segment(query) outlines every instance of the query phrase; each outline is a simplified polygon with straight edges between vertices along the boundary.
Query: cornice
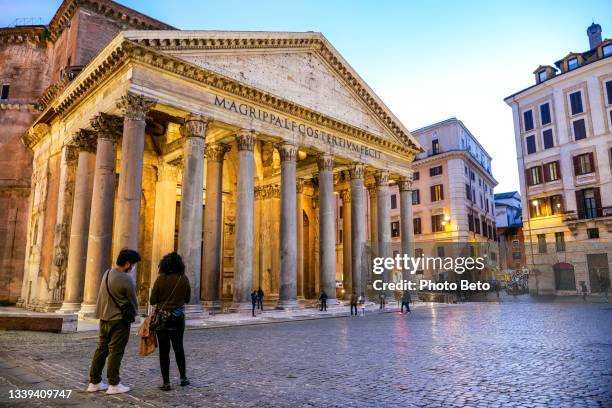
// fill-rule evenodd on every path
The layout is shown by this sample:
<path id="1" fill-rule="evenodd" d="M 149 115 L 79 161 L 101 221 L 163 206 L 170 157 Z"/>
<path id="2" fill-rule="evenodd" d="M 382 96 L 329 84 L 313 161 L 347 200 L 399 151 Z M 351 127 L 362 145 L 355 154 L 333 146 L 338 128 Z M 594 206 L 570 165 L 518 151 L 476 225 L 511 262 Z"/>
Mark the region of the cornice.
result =
<path id="1" fill-rule="evenodd" d="M 26 43 L 41 44 L 41 35 L 47 28 L 43 26 L 38 26 L 34 27 L 9 27 L 0 29 L 0 44 L 21 44 Z"/>
<path id="2" fill-rule="evenodd" d="M 173 29 L 175 28 L 129 8 L 108 0 L 65 0 L 60 6 L 48 25 L 52 41 L 56 41 L 62 33 L 64 29 L 68 27 L 78 7 L 84 6 L 104 16 L 112 19 L 123 24 L 127 24 L 131 27 L 144 30 L 159 29 Z"/>
<path id="3" fill-rule="evenodd" d="M 64 90 L 51 102 L 41 98 L 40 107 L 45 110 L 41 116 L 48 122 L 54 116 L 61 116 L 104 80 L 118 71 L 122 66 L 130 61 L 134 61 L 170 72 L 202 84 L 213 89 L 272 108 L 281 112 L 353 137 L 383 149 L 387 149 L 411 158 L 421 151 L 420 147 L 413 144 L 408 146 L 395 143 L 372 134 L 356 127 L 337 120 L 295 103 L 244 84 L 238 81 L 155 50 L 118 37 L 71 82 L 65 86 Z"/>
<path id="4" fill-rule="evenodd" d="M 199 38 L 195 37 L 183 38 L 169 37 L 163 38 L 163 32 L 156 32 L 157 38 L 129 38 L 135 43 L 161 51 L 174 50 L 215 50 L 238 49 L 268 49 L 281 48 L 308 49 L 319 55 L 345 82 L 359 98 L 379 119 L 392 133 L 395 137 L 409 148 L 419 152 L 423 150 L 412 138 L 409 132 L 400 124 L 398 120 L 389 114 L 387 109 L 383 104 L 348 65 L 320 34 L 313 33 L 308 36 L 297 35 L 293 37 L 277 38 L 264 35 L 258 36 L 238 38 Z"/>
<path id="5" fill-rule="evenodd" d="M 18 103 L 20 102 L 13 103 L 9 103 L 3 102 L 1 103 L 0 104 L 0 110 L 8 110 L 27 111 L 33 113 L 37 113 L 38 111 L 37 107 L 35 104 L 29 103 Z"/>

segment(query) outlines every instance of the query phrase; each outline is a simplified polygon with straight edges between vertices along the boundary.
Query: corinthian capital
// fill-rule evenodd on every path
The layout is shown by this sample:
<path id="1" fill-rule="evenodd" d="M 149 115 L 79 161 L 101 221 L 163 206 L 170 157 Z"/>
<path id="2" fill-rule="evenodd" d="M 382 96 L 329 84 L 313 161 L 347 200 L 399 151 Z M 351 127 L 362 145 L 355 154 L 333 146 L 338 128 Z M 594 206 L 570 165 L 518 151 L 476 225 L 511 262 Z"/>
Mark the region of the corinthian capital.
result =
<path id="1" fill-rule="evenodd" d="M 334 163 L 334 159 L 332 155 L 327 154 L 323 154 L 318 157 L 317 162 L 319 171 L 333 171 Z"/>
<path id="2" fill-rule="evenodd" d="M 69 142 L 69 146 L 76 148 L 80 151 L 85 151 L 93 153 L 96 151 L 97 141 L 97 136 L 95 132 L 88 130 L 84 129 L 80 129 L 73 137 L 71 141 Z"/>
<path id="3" fill-rule="evenodd" d="M 302 194 L 304 189 L 304 186 L 305 182 L 303 178 L 297 178 L 296 183 L 296 193 L 298 194 Z"/>
<path id="4" fill-rule="evenodd" d="M 388 186 L 389 180 L 389 172 L 384 170 L 378 170 L 374 175 L 377 187 L 378 186 Z"/>
<path id="5" fill-rule="evenodd" d="M 97 133 L 97 137 L 110 140 L 114 142 L 118 139 L 122 132 L 123 125 L 122 121 L 120 117 L 104 113 L 100 113 L 100 114 L 96 116 L 90 121 L 91 125 L 96 133 Z"/>
<path id="6" fill-rule="evenodd" d="M 342 201 L 343 203 L 347 204 L 351 202 L 351 191 L 348 189 L 344 190 L 343 189 L 341 193 Z"/>
<path id="7" fill-rule="evenodd" d="M 356 163 L 352 164 L 349 170 L 350 175 L 351 179 L 362 179 L 364 178 L 365 170 L 365 165 L 360 163 Z"/>
<path id="8" fill-rule="evenodd" d="M 399 180 L 398 181 L 399 190 L 402 191 L 411 191 L 412 189 L 412 179 L 410 178 L 404 177 Z"/>
<path id="9" fill-rule="evenodd" d="M 145 120 L 146 113 L 151 107 L 155 105 L 156 101 L 152 99 L 148 98 L 144 96 L 131 93 L 127 93 L 126 95 L 122 96 L 120 100 L 117 104 L 117 108 L 121 109 L 126 117 L 131 120 Z"/>
<path id="10" fill-rule="evenodd" d="M 183 133 L 185 137 L 194 137 L 205 138 L 208 121 L 208 119 L 200 115 L 192 114 L 185 119 L 185 123 L 183 129 Z"/>
<path id="11" fill-rule="evenodd" d="M 297 156 L 297 150 L 298 150 L 296 146 L 289 143 L 281 143 L 276 146 L 277 149 L 279 153 L 281 160 L 281 162 L 291 161 L 295 161 Z"/>
<path id="12" fill-rule="evenodd" d="M 205 157 L 207 161 L 221 162 L 223 161 L 225 153 L 229 151 L 232 148 L 228 145 L 223 143 L 216 143 L 218 144 L 210 145 L 206 146 L 205 151 Z"/>
<path id="13" fill-rule="evenodd" d="M 243 151 L 254 151 L 254 144 L 256 139 L 256 135 L 255 131 L 251 130 L 240 130 L 236 135 L 236 139 L 238 147 L 238 150 Z"/>

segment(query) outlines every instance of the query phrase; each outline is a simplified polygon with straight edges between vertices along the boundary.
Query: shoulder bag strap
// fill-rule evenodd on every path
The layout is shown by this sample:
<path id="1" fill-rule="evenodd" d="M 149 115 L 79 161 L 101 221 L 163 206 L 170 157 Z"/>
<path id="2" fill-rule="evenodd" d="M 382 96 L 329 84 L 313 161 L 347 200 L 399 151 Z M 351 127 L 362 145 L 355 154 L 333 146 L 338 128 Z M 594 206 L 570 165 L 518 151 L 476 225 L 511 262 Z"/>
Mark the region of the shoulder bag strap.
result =
<path id="1" fill-rule="evenodd" d="M 166 299 L 163 304 L 159 309 L 162 310 L 163 308 L 174 293 L 178 285 L 178 284 L 182 278 L 182 274 L 177 280 L 177 281 L 173 289 L 170 294 Z"/>
<path id="2" fill-rule="evenodd" d="M 109 277 L 111 270 L 109 269 L 106 274 L 106 288 L 107 292 L 113 301 L 114 303 L 117 308 L 121 309 L 121 308 L 114 296 L 112 294 L 109 287 Z"/>

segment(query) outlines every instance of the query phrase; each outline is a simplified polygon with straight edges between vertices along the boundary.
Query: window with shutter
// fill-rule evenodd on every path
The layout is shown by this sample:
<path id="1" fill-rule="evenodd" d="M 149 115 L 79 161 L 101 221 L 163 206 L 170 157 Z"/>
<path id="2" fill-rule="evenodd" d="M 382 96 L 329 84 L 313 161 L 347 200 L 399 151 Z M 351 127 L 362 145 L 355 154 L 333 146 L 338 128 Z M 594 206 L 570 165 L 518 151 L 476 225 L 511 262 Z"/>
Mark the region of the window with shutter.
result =
<path id="1" fill-rule="evenodd" d="M 610 105 L 612 105 L 612 79 L 611 81 L 607 81 L 605 84 L 607 100 L 607 104 Z"/>
<path id="2" fill-rule="evenodd" d="M 584 194 L 582 190 L 576 190 L 575 193 L 576 198 L 577 212 L 578 218 L 584 218 Z"/>
<path id="3" fill-rule="evenodd" d="M 535 139 L 535 135 L 531 135 L 526 138 L 527 152 L 527 154 L 532 154 L 536 152 L 536 146 Z"/>
<path id="4" fill-rule="evenodd" d="M 546 103 L 540 106 L 540 116 L 541 124 L 544 125 L 551 123 L 551 120 L 550 107 L 549 103 Z"/>
<path id="5" fill-rule="evenodd" d="M 524 129 L 526 132 L 534 129 L 533 112 L 530 110 L 523 112 L 524 122 Z"/>

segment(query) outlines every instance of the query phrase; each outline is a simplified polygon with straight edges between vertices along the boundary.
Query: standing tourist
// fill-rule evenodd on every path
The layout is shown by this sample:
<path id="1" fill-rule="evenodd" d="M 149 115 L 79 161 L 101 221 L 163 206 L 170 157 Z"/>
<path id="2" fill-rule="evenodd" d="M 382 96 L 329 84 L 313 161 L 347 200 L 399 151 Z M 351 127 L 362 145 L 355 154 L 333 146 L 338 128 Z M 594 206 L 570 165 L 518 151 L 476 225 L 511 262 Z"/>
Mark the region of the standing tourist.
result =
<path id="1" fill-rule="evenodd" d="M 155 325 L 159 346 L 159 357 L 163 383 L 159 388 L 164 391 L 171 390 L 169 375 L 170 360 L 169 355 L 171 345 L 174 351 L 175 359 L 179 370 L 181 386 L 189 385 L 189 381 L 186 376 L 186 366 L 183 339 L 185 328 L 185 320 L 184 305 L 189 303 L 191 291 L 189 280 L 185 275 L 185 266 L 180 256 L 175 251 L 164 256 L 159 263 L 159 274 L 154 284 L 151 294 L 150 303 L 156 306 L 155 319 Z"/>
<path id="2" fill-rule="evenodd" d="M 251 293 L 252 311 L 252 317 L 255 317 L 255 310 L 257 305 L 258 299 L 257 293 L 254 289 Z"/>
<path id="3" fill-rule="evenodd" d="M 401 312 L 402 314 L 405 306 L 407 310 L 406 313 L 411 313 L 409 303 L 410 305 L 411 300 L 411 296 L 408 290 L 405 290 L 402 297 L 401 302 Z"/>
<path id="4" fill-rule="evenodd" d="M 128 392 L 131 388 L 121 384 L 119 373 L 122 358 L 129 339 L 131 322 L 134 322 L 138 304 L 135 285 L 129 274 L 135 270 L 136 265 L 141 259 L 136 250 L 124 249 L 119 253 L 114 267 L 106 271 L 102 278 L 96 304 L 95 317 L 100 320 L 99 343 L 92 359 L 90 370 L 90 382 L 86 392 L 106 391 L 106 394 L 116 394 Z M 108 357 L 107 375 L 109 384 L 102 382 L 102 373 Z"/>
<path id="5" fill-rule="evenodd" d="M 385 294 L 383 293 L 381 293 L 379 297 L 380 306 L 380 310 L 383 310 L 384 312 L 385 308 L 386 301 Z"/>
<path id="6" fill-rule="evenodd" d="M 358 302 L 358 298 L 354 291 L 350 298 L 350 304 L 351 312 L 351 316 L 353 316 L 353 310 L 356 317 L 358 314 L 357 306 Z"/>
<path id="7" fill-rule="evenodd" d="M 583 301 L 586 301 L 587 293 L 588 291 L 586 283 L 583 281 L 582 280 L 581 285 L 582 297 Z"/>
<path id="8" fill-rule="evenodd" d="M 264 293 L 260 286 L 257 292 L 257 298 L 258 306 L 259 310 L 263 311 L 263 303 Z"/>
<path id="9" fill-rule="evenodd" d="M 326 305 L 327 299 L 327 295 L 324 290 L 322 290 L 319 297 L 320 305 L 320 311 L 326 311 L 327 309 L 327 303 Z"/>

